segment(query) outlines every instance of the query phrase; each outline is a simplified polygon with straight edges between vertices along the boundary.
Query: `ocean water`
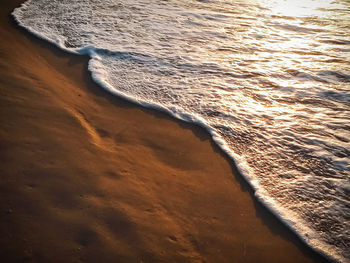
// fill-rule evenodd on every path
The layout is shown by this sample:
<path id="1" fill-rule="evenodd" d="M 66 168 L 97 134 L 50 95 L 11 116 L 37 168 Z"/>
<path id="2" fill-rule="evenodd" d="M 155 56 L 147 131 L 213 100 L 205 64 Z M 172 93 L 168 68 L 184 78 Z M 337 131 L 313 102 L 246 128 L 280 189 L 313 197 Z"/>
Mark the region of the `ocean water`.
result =
<path id="1" fill-rule="evenodd" d="M 12 13 L 19 24 L 38 36 L 49 41 L 70 52 L 90 55 L 89 68 L 95 81 L 112 93 L 145 106 L 165 111 L 178 118 L 204 126 L 224 151 L 228 153 L 255 190 L 256 196 L 286 223 L 309 245 L 335 261 L 350 262 L 350 2 L 346 0 L 197 0 L 30 0 Z"/>

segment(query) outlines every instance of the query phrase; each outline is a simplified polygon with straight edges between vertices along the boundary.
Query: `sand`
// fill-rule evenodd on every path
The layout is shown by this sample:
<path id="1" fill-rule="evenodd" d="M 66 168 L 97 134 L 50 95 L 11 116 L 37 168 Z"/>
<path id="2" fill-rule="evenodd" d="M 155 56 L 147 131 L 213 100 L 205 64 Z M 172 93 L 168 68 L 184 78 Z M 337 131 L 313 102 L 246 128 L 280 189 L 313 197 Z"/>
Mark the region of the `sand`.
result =
<path id="1" fill-rule="evenodd" d="M 9 14 L 21 1 L 1 1 L 0 52 L 0 173 L 0 262 L 247 262 L 324 262 L 322 258 L 306 246 L 289 230 L 253 198 L 253 193 L 238 173 L 230 160 L 213 143 L 209 135 L 201 128 L 176 120 L 156 111 L 141 108 L 112 96 L 93 83 L 87 71 L 87 58 L 66 53 L 43 41 L 38 39 L 16 26 Z"/>

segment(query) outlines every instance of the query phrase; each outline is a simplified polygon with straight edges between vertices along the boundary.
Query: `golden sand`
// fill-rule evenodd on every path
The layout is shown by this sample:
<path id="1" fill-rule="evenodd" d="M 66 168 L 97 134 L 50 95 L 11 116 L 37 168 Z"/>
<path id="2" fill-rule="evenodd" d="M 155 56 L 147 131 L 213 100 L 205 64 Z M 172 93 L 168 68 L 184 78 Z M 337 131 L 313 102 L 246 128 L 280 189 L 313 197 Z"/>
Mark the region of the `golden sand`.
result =
<path id="1" fill-rule="evenodd" d="M 209 135 L 201 128 L 175 120 L 161 113 L 136 106 L 111 96 L 91 81 L 86 69 L 88 58 L 64 53 L 53 46 L 32 36 L 15 25 L 9 14 L 21 1 L 1 1 L 0 52 L 0 160 L 1 164 L 0 199 L 0 262 L 101 262 L 303 262 L 322 262 L 322 258 L 309 249 L 292 233 L 253 198 L 250 189 L 236 172 L 230 161 L 212 142 Z"/>

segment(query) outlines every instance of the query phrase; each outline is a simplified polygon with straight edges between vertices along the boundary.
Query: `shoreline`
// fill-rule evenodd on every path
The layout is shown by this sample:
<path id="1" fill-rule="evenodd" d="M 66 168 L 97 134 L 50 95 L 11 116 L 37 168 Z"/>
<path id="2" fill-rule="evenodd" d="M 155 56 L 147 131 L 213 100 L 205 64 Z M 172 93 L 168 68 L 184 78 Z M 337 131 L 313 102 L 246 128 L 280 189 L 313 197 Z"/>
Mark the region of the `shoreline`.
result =
<path id="1" fill-rule="evenodd" d="M 37 32 L 29 30 L 12 16 L 14 26 L 21 29 L 26 34 L 30 34 L 40 41 L 47 43 L 54 48 L 74 56 L 83 57 L 85 60 L 86 67 L 85 71 L 87 82 L 92 82 L 92 85 L 96 86 L 106 92 L 105 96 L 108 98 L 111 96 L 117 99 L 117 103 L 130 103 L 130 107 L 140 107 L 142 110 L 149 111 L 156 116 L 165 114 L 165 118 L 169 118 L 182 124 L 185 128 L 194 129 L 198 129 L 200 133 L 205 132 L 209 137 L 209 141 L 218 152 L 231 164 L 233 172 L 238 181 L 242 180 L 241 184 L 245 185 L 244 188 L 246 188 L 261 208 L 267 210 L 280 222 L 296 235 L 301 242 L 312 250 L 328 260 L 336 262 L 337 257 L 332 257 L 331 254 L 327 255 L 323 250 L 312 246 L 312 243 L 309 243 L 304 236 L 308 237 L 310 232 L 303 236 L 298 229 L 311 229 L 302 225 L 302 227 L 294 227 L 295 221 L 288 220 L 288 210 L 286 213 L 284 208 L 276 204 L 274 201 L 264 199 L 264 194 L 256 195 L 259 188 L 250 182 L 249 177 L 244 174 L 237 164 L 237 160 L 239 156 L 235 155 L 216 133 L 200 119 L 195 119 L 190 115 L 178 113 L 174 113 L 166 108 L 161 107 L 156 104 L 152 104 L 135 99 L 121 92 L 114 90 L 109 84 L 102 81 L 97 77 L 94 77 L 92 73 L 88 68 L 88 64 L 91 58 L 90 51 L 82 53 L 67 49 L 45 38 L 42 38 Z M 322 243 L 323 247 L 328 248 L 326 244 Z M 265 190 L 260 188 L 261 192 L 265 192 Z"/>
<path id="2" fill-rule="evenodd" d="M 90 73 L 86 70 L 88 58 L 77 55 L 69 54 L 56 48 L 53 44 L 48 43 L 33 36 L 28 32 L 23 29 L 19 30 L 17 26 L 13 31 L 17 30 L 21 33 L 28 43 L 32 43 L 30 48 L 36 51 L 39 57 L 35 57 L 26 65 L 21 67 L 16 60 L 17 65 L 22 71 L 23 75 L 31 75 L 32 79 L 27 81 L 32 85 L 42 84 L 42 95 L 48 96 L 55 105 L 55 110 L 43 119 L 35 119 L 37 115 L 29 117 L 34 119 L 31 125 L 36 125 L 36 121 L 40 123 L 39 127 L 35 127 L 42 131 L 51 131 L 57 134 L 61 135 L 73 125 L 75 133 L 80 134 L 75 136 L 79 146 L 83 148 L 85 152 L 79 153 L 87 156 L 79 158 L 65 167 L 65 171 L 59 171 L 58 174 L 71 170 L 73 167 L 79 170 L 89 171 L 90 167 L 92 171 L 97 170 L 93 177 L 100 175 L 102 167 L 92 167 L 89 165 L 85 166 L 85 162 L 95 160 L 96 154 L 104 156 L 101 161 L 111 162 L 110 166 L 115 168 L 114 158 L 119 158 L 120 163 L 127 163 L 129 167 L 126 171 L 133 170 L 134 161 L 147 157 L 149 158 L 145 161 L 151 161 L 152 167 L 147 167 L 141 162 L 137 164 L 141 169 L 134 173 L 140 175 L 137 178 L 129 172 L 120 171 L 116 176 L 114 171 L 109 171 L 111 175 L 106 178 L 101 179 L 99 193 L 91 196 L 80 205 L 95 206 L 95 210 L 101 209 L 106 203 L 122 201 L 128 205 L 122 206 L 114 204 L 107 208 L 109 212 L 114 216 L 104 216 L 105 212 L 101 212 L 103 219 L 101 224 L 95 228 L 93 236 L 97 235 L 99 240 L 103 240 L 110 245 L 106 240 L 112 240 L 113 247 L 124 247 L 128 243 L 138 243 L 128 240 L 134 235 L 128 232 L 133 232 L 148 233 L 145 229 L 153 228 L 150 224 L 145 228 L 139 223 L 145 219 L 154 218 L 148 214 L 140 216 L 139 212 L 155 213 L 157 217 L 161 219 L 159 223 L 165 228 L 159 233 L 153 229 L 149 233 L 155 247 L 150 248 L 143 244 L 136 245 L 141 252 L 143 258 L 150 260 L 155 254 L 160 256 L 152 260 L 160 261 L 161 257 L 166 257 L 160 253 L 159 247 L 171 248 L 176 247 L 172 252 L 181 251 L 167 258 L 172 258 L 175 262 L 180 253 L 185 259 L 189 259 L 194 262 L 203 262 L 217 255 L 212 251 L 211 253 L 205 252 L 210 248 L 202 244 L 204 236 L 198 235 L 193 234 L 197 232 L 205 232 L 204 237 L 209 235 L 212 240 L 212 245 L 222 237 L 214 237 L 212 233 L 208 232 L 204 226 L 218 230 L 220 227 L 229 231 L 223 232 L 228 236 L 226 243 L 218 247 L 227 247 L 226 255 L 221 258 L 222 262 L 228 261 L 230 255 L 241 256 L 241 262 L 252 262 L 253 258 L 263 254 L 272 254 L 272 252 L 267 253 L 260 251 L 249 260 L 244 258 L 247 257 L 247 248 L 251 246 L 255 249 L 260 246 L 254 245 L 253 239 L 247 243 L 251 245 L 243 245 L 243 251 L 232 253 L 228 247 L 232 248 L 235 239 L 236 244 L 243 243 L 237 240 L 237 236 L 226 221 L 227 217 L 225 210 L 231 207 L 235 198 L 240 195 L 245 195 L 245 197 L 240 197 L 253 211 L 245 211 L 246 207 L 240 208 L 244 213 L 249 214 L 245 220 L 249 221 L 247 229 L 252 226 L 259 228 L 260 241 L 265 241 L 264 238 L 271 240 L 273 238 L 277 239 L 271 243 L 284 243 L 284 251 L 294 252 L 288 255 L 276 255 L 282 257 L 277 259 L 275 254 L 270 258 L 265 258 L 266 262 L 277 262 L 285 257 L 286 263 L 290 257 L 299 250 L 301 262 L 312 262 L 312 258 L 316 262 L 322 262 L 322 257 L 318 255 L 309 248 L 306 248 L 304 244 L 272 214 L 253 197 L 253 192 L 241 176 L 235 170 L 231 160 L 213 141 L 210 135 L 202 128 L 195 125 L 176 120 L 163 113 L 150 109 L 146 109 L 141 107 L 114 97 L 97 85 L 91 78 Z M 210 189 L 212 185 L 196 185 L 199 181 L 192 178 L 188 178 L 188 174 L 196 175 L 200 177 L 203 172 L 193 171 L 193 166 L 200 170 L 203 164 L 201 160 L 193 159 L 189 156 L 196 152 L 196 150 L 185 152 L 186 158 L 182 156 L 177 156 L 177 153 L 182 151 L 181 149 L 192 143 L 193 139 L 197 141 L 192 145 L 198 148 L 194 149 L 205 149 L 205 151 L 212 151 L 213 154 L 205 154 L 203 159 L 210 160 L 214 155 L 220 159 L 218 167 L 204 168 L 212 172 L 220 169 L 220 167 L 224 162 L 226 171 L 220 171 L 223 183 L 213 186 L 214 190 Z M 205 205 L 200 200 L 196 200 L 199 193 L 208 203 L 213 202 L 216 204 L 211 204 L 205 209 L 197 209 L 196 213 L 190 216 L 189 215 L 193 207 L 186 204 L 187 200 L 193 202 L 197 207 L 200 202 L 201 206 Z M 129 191 L 116 199 L 116 189 L 110 188 L 111 184 L 121 191 L 126 187 L 137 190 L 141 195 L 133 197 L 130 203 L 129 197 Z M 133 203 L 140 203 L 140 198 L 152 196 L 146 202 L 149 206 L 153 201 L 160 206 L 146 209 L 140 212 L 139 208 L 145 206 L 145 204 L 135 207 Z M 54 112 L 60 108 L 62 116 L 58 116 L 57 124 L 62 126 L 57 129 L 52 129 L 45 121 L 51 120 L 52 117 L 57 117 Z M 118 121 L 131 126 L 131 137 L 128 131 L 120 131 L 120 135 L 110 135 L 115 129 L 119 128 Z M 158 196 L 164 182 L 176 188 L 175 194 L 175 198 L 168 193 L 163 193 Z M 68 144 L 73 142 L 69 140 L 69 136 L 65 134 L 63 142 L 64 148 L 67 147 L 63 152 L 69 155 L 74 155 L 67 152 L 74 152 L 75 148 L 71 149 Z M 55 215 L 63 213 L 65 218 L 69 214 L 66 210 L 70 210 L 71 203 L 75 198 L 71 200 L 67 200 L 67 204 L 60 208 L 62 211 L 55 211 Z M 168 236 L 168 240 L 163 241 L 159 237 L 164 236 L 165 229 L 169 228 L 171 225 L 177 234 Z M 141 175 L 144 170 L 154 169 L 154 165 L 163 176 L 153 176 L 151 171 L 145 174 Z M 45 158 L 49 156 L 56 157 L 57 152 L 53 154 L 50 147 L 43 147 Z M 120 258 L 125 257 L 125 262 L 134 260 L 131 253 L 124 253 L 124 249 L 121 253 Z M 114 238 L 119 236 L 120 227 L 131 229 L 136 228 L 137 231 L 131 230 L 121 235 L 124 237 Z M 168 175 L 173 173 L 182 179 L 164 179 L 163 175 Z M 199 224 L 203 224 L 201 231 L 196 228 L 196 224 L 190 224 L 190 219 L 196 218 L 195 222 Z M 192 226 L 187 231 L 183 231 L 180 226 L 185 222 Z M 175 138 L 181 142 L 177 147 L 169 147 L 169 144 L 173 142 Z M 34 71 L 29 67 L 38 66 L 32 62 L 40 62 L 42 67 Z M 217 183 L 209 175 L 202 181 L 212 183 Z M 216 218 L 209 216 L 204 216 L 209 210 L 211 214 L 220 214 L 221 217 Z M 221 203 L 219 201 L 226 203 L 225 209 L 223 207 L 219 210 L 215 207 Z M 141 151 L 145 151 L 152 155 L 152 158 L 140 154 Z M 44 109 L 52 105 L 35 105 L 39 109 Z M 181 194 L 187 194 L 187 198 L 180 200 L 176 195 L 181 196 Z M 49 92 L 45 88 L 50 81 L 55 82 L 51 85 Z M 156 127 L 159 123 L 165 126 L 172 126 L 170 127 L 161 129 Z M 64 91 L 56 89 L 62 85 L 67 85 Z M 4 142 L 4 134 L 8 135 L 6 131 L 1 133 L 1 141 Z M 145 133 L 149 134 L 142 134 L 138 129 L 143 129 L 147 126 Z M 63 197 L 60 189 L 53 189 L 58 192 L 58 196 Z M 43 80 L 42 77 L 43 73 L 48 73 L 47 79 Z M 32 179 L 36 176 L 37 172 L 29 173 Z M 171 199 L 169 204 L 164 202 L 164 197 Z M 216 203 L 208 197 L 217 197 L 218 201 Z M 11 126 L 8 130 L 12 132 L 18 128 Z M 53 144 L 54 138 L 51 137 L 46 140 Z M 28 181 L 28 174 L 23 174 L 23 179 Z M 110 196 L 107 198 L 102 190 L 106 190 Z M 24 224 L 19 216 L 18 221 L 18 225 Z M 112 226 L 114 222 L 120 222 L 119 226 Z M 151 250 L 153 255 L 148 255 L 145 251 Z M 30 143 L 33 139 L 29 137 L 25 140 Z M 93 208 L 88 214 L 96 214 Z M 116 182 L 122 179 L 127 182 L 124 183 Z M 184 193 L 182 187 L 190 189 Z M 88 238 L 82 238 L 85 240 L 79 243 L 86 243 Z M 58 165 L 54 163 L 52 165 L 56 170 Z M 29 145 L 27 149 L 33 149 L 34 146 Z M 118 118 L 115 119 L 115 114 L 118 110 Z M 132 114 L 132 117 L 125 117 L 126 114 Z M 132 120 L 123 120 L 123 118 L 134 119 L 132 124 Z M 235 193 L 234 190 L 240 190 L 242 193 Z M 25 100 L 24 95 L 21 94 L 21 100 Z M 231 219 L 242 220 L 238 219 L 231 215 Z M 91 233 L 91 229 L 87 230 L 82 231 Z M 2 121 L 6 119 L 1 113 Z M 110 124 L 111 120 L 118 124 Z M 39 166 L 34 161 L 34 167 Z M 128 175 L 131 179 L 127 178 L 123 173 Z M 76 176 L 78 182 L 82 179 Z M 279 246 L 275 245 L 273 252 Z M 114 214 L 117 209 L 118 217 Z M 107 110 L 114 110 L 112 114 Z M 44 167 L 45 169 L 40 168 L 41 172 L 48 167 Z M 48 186 L 44 185 L 40 191 Z M 212 191 L 211 196 L 206 193 Z M 85 146 L 87 140 L 90 144 Z M 43 196 L 48 196 L 51 194 L 47 193 Z M 181 223 L 168 223 L 175 221 Z M 59 197 L 55 202 L 60 202 Z M 75 94 L 67 94 L 68 91 Z M 11 142 L 15 141 L 15 135 Z M 230 187 L 224 186 L 230 183 Z M 10 207 L 12 212 L 16 210 Z M 141 177 L 142 186 L 139 182 Z M 258 223 L 264 222 L 262 226 Z M 19 233 L 18 236 L 23 235 L 23 233 Z M 186 141 L 183 138 L 184 132 Z M 33 170 L 33 167 L 26 170 Z M 16 36 L 18 40 L 21 36 Z M 28 86 L 28 90 L 33 91 Z M 13 146 L 9 143 L 9 148 Z M 223 189 L 225 194 L 221 194 Z M 255 214 L 256 218 L 251 218 Z M 37 246 L 35 250 L 40 250 Z M 11 101 L 12 104 L 17 101 Z M 124 186 L 118 186 L 119 183 Z M 185 246 L 185 252 L 182 250 Z M 99 113 L 95 114 L 94 110 Z M 111 146 L 114 142 L 116 145 Z M 125 237 L 126 241 L 122 242 Z M 108 103 L 108 107 L 104 105 Z M 192 142 L 190 144 L 187 139 Z M 79 187 L 78 183 L 75 187 Z M 28 212 L 27 210 L 22 216 Z M 283 238 L 278 237 L 283 235 Z M 30 256 L 35 258 L 35 255 Z M 156 138 L 158 136 L 162 139 Z M 36 216 L 40 219 L 42 217 Z M 150 187 L 155 189 L 149 189 Z M 136 219 L 136 222 L 132 222 Z M 35 143 L 40 144 L 40 142 Z"/>

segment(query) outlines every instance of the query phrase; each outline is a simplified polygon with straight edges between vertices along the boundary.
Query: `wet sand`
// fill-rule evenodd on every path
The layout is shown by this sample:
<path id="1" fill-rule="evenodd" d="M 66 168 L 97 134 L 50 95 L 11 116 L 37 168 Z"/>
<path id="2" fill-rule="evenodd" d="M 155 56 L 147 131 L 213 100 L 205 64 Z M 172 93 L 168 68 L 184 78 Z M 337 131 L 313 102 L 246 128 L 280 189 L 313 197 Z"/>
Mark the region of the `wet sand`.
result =
<path id="1" fill-rule="evenodd" d="M 231 161 L 213 143 L 210 137 L 202 128 L 173 119 L 162 113 L 139 107 L 110 95 L 92 81 L 87 70 L 87 57 L 68 54 L 20 29 L 8 14 L 22 1 L 2 0 L 1 4 L 0 49 L 0 173 L 0 262 L 223 262 L 324 262 L 323 258 L 304 245 L 300 240 L 259 203 L 253 197 L 252 191 L 237 172 Z"/>

